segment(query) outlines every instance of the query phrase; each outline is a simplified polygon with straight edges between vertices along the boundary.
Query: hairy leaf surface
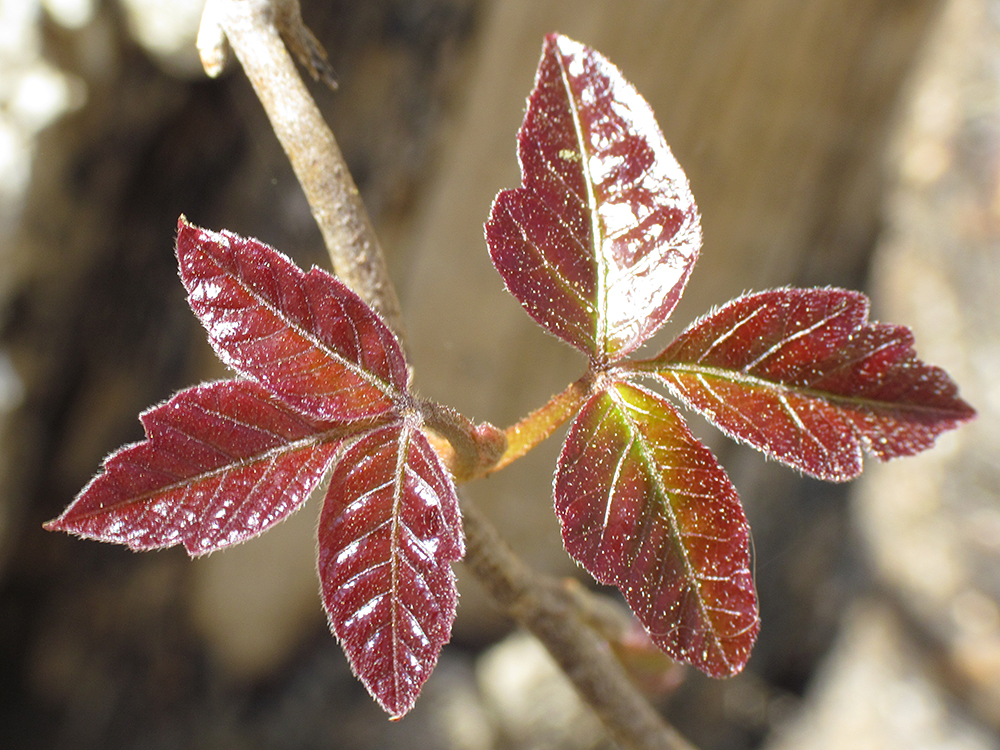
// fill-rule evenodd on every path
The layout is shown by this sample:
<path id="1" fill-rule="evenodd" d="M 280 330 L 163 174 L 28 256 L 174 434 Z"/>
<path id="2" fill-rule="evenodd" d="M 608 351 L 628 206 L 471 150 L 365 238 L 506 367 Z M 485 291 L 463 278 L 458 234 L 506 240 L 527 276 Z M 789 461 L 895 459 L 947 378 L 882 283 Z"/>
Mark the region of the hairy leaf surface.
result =
<path id="1" fill-rule="evenodd" d="M 556 33 L 547 37 L 518 142 L 522 187 L 499 193 L 485 227 L 491 257 L 509 290 L 540 325 L 589 356 L 589 369 L 571 387 L 508 431 L 508 451 L 499 457 L 505 435 L 415 399 L 399 342 L 377 314 L 343 284 L 319 268 L 306 273 L 264 243 L 178 221 L 177 256 L 188 299 L 216 352 L 240 377 L 189 389 L 141 415 L 147 438 L 114 453 L 64 513 L 45 527 L 143 550 L 183 544 L 191 555 L 203 554 L 257 535 L 298 508 L 335 462 L 321 514 L 318 550 L 323 606 L 355 672 L 393 719 L 409 712 L 450 636 L 458 597 L 450 564 L 465 552 L 454 480 L 424 434 L 424 420 L 455 441 L 454 465 L 462 478 L 477 476 L 521 456 L 577 410 L 557 463 L 553 494 L 566 550 L 598 580 L 618 587 L 657 647 L 712 676 L 733 675 L 744 667 L 760 627 L 746 519 L 727 474 L 665 399 L 631 381 L 650 376 L 730 434 L 813 476 L 840 481 L 860 473 L 863 448 L 884 459 L 925 450 L 939 434 L 975 416 L 945 372 L 918 360 L 907 328 L 868 322 L 868 299 L 848 291 L 783 289 L 741 297 L 693 324 L 655 359 L 623 362 L 664 324 L 682 294 L 702 243 L 698 213 L 684 174 L 663 139 L 650 107 L 605 57 Z M 464 438 L 476 455 L 461 455 Z M 620 653 L 640 650 L 620 643 Z"/>
<path id="2" fill-rule="evenodd" d="M 975 411 L 957 395 L 957 387 L 943 370 L 920 361 L 914 352 L 912 334 L 906 327 L 868 322 L 869 301 L 861 293 L 835 289 L 778 289 L 740 297 L 693 324 L 653 361 L 657 375 L 676 396 L 705 415 L 723 431 L 812 476 L 833 481 L 848 480 L 861 472 L 863 447 L 882 460 L 914 454 L 930 447 L 938 435 L 973 417 Z"/>
<path id="3" fill-rule="evenodd" d="M 350 421 L 385 414 L 406 398 L 407 374 L 405 362 L 394 335 L 371 309 L 333 275 L 315 267 L 306 274 L 282 254 L 253 238 L 244 238 L 227 231 L 213 232 L 188 224 L 182 217 L 178 227 L 177 249 L 181 278 L 188 291 L 190 305 L 208 331 L 208 337 L 220 358 L 245 377 L 261 383 L 292 407 L 321 419 Z"/>
<path id="4" fill-rule="evenodd" d="M 517 143 L 523 187 L 498 194 L 485 229 L 492 259 L 510 291 L 541 326 L 591 356 L 614 361 L 638 347 L 662 325 L 680 298 L 700 247 L 701 237 L 697 210 L 685 176 L 665 142 L 649 106 L 611 63 L 594 51 L 563 36 L 548 35 Z"/>
<path id="5" fill-rule="evenodd" d="M 437 660 L 441 648 L 449 639 L 458 599 L 450 562 L 460 559 L 464 551 L 457 497 L 450 477 L 422 433 L 406 422 L 369 433 L 352 446 L 338 463 L 331 480 L 319 527 L 319 566 L 324 603 L 332 629 L 342 643 L 352 667 L 377 701 L 396 718 L 410 710 Z"/>
<path id="6" fill-rule="evenodd" d="M 759 628 L 756 597 L 750 566 L 748 525 L 732 484 L 709 450 L 696 440 L 671 405 L 653 392 L 622 382 L 613 382 L 590 399 L 573 422 L 559 458 L 555 481 L 555 503 L 566 550 L 600 582 L 617 586 L 656 644 L 672 656 L 716 677 L 737 673 L 745 664 Z"/>
<path id="7" fill-rule="evenodd" d="M 296 413 L 259 386 L 249 381 L 232 380 L 212 383 L 185 390 L 139 416 L 147 436 L 144 441 L 125 447 L 106 458 L 103 468 L 60 517 L 45 525 L 49 530 L 60 530 L 97 540 L 124 544 L 134 550 L 148 550 L 182 544 L 191 555 L 205 554 L 259 534 L 295 511 L 307 498 L 333 460 L 343 431 Z"/>

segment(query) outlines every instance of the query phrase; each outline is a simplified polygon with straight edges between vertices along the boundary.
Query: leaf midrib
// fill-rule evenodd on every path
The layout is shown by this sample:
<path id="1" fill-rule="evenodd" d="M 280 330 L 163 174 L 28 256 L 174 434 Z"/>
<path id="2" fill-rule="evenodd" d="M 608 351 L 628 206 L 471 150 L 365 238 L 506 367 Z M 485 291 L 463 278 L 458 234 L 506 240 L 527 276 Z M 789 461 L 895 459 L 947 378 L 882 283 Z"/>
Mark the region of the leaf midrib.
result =
<path id="1" fill-rule="evenodd" d="M 289 330 L 294 332 L 326 356 L 380 391 L 394 404 L 398 403 L 402 395 L 392 384 L 382 380 L 359 364 L 348 359 L 327 345 L 301 324 L 294 321 L 280 308 L 267 299 L 246 281 L 243 273 L 227 269 L 214 255 L 200 250 L 219 270 L 221 274 L 234 279 L 241 289 Z M 293 265 L 294 270 L 301 274 L 296 281 L 302 288 L 307 275 Z M 311 310 L 311 300 L 303 288 L 304 297 L 309 300 Z M 350 321 L 351 326 L 356 329 L 355 321 Z"/>
<path id="2" fill-rule="evenodd" d="M 805 386 L 792 385 L 781 381 L 771 380 L 737 370 L 689 363 L 675 363 L 665 364 L 659 363 L 647 373 L 664 377 L 668 374 L 680 377 L 685 375 L 705 377 L 734 383 L 748 390 L 766 390 L 778 393 L 790 393 L 828 402 L 837 405 L 852 406 L 860 410 L 875 412 L 896 411 L 929 414 L 954 414 L 958 419 L 962 413 L 960 409 L 941 406 L 931 406 L 917 403 L 885 401 L 872 398 L 844 395 Z"/>
<path id="3" fill-rule="evenodd" d="M 637 447 L 648 475 L 652 478 L 663 509 L 671 528 L 671 537 L 675 547 L 679 551 L 687 578 L 694 590 L 702 621 L 709 625 L 713 643 L 730 672 L 732 668 L 713 618 L 709 614 L 709 609 L 702 594 L 701 582 L 682 539 L 679 523 L 670 500 L 671 494 L 664 484 L 657 468 L 658 464 L 648 445 L 644 435 L 637 427 L 631 416 L 635 409 L 618 391 L 618 387 L 608 389 L 609 395 L 622 414 L 630 434 L 630 444 Z"/>
<path id="4" fill-rule="evenodd" d="M 587 193 L 587 208 L 590 220 L 592 248 L 596 270 L 596 298 L 594 302 L 595 317 L 594 340 L 594 355 L 607 356 L 607 265 L 601 251 L 601 234 L 597 206 L 596 194 L 588 165 L 590 155 L 587 142 L 584 137 L 583 128 L 579 112 L 562 55 L 557 48 L 556 57 L 580 152 L 580 167 Z"/>
<path id="5" fill-rule="evenodd" d="M 136 495 L 130 495 L 122 501 L 86 512 L 77 517 L 81 520 L 104 515 L 110 510 L 144 503 L 158 496 L 178 490 L 190 489 L 194 485 L 205 482 L 233 471 L 299 451 L 344 439 L 355 433 L 372 430 L 372 426 L 366 424 L 363 428 L 338 427 L 281 444 L 255 454 L 235 460 L 222 466 L 195 474 L 167 485 Z M 198 438 L 198 442 L 208 445 L 213 449 L 225 453 L 221 448 L 208 444 Z"/>

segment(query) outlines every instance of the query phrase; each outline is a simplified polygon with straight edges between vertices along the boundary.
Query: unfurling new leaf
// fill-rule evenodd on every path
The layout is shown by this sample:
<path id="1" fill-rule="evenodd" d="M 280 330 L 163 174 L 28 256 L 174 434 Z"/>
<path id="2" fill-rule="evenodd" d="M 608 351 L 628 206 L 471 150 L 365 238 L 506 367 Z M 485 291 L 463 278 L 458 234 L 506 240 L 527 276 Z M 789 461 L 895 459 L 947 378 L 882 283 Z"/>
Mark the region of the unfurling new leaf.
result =
<path id="1" fill-rule="evenodd" d="M 149 550 L 182 544 L 191 555 L 205 554 L 245 540 L 260 533 L 294 512 L 307 498 L 332 462 L 344 430 L 299 414 L 250 381 L 232 380 L 201 385 L 181 392 L 139 416 L 148 437 L 142 442 L 123 448 L 107 457 L 102 470 L 60 517 L 48 523 L 46 528 L 71 532 L 87 538 L 124 544 L 134 550 Z"/>
<path id="2" fill-rule="evenodd" d="M 218 356 L 242 376 L 260 383 L 293 408 L 321 419 L 349 421 L 376 417 L 398 408 L 408 398 L 406 365 L 395 336 L 370 308 L 334 276 L 316 267 L 306 274 L 281 253 L 253 239 L 242 238 L 230 232 L 209 232 L 180 220 L 176 247 L 181 278 L 187 290 L 189 303 L 203 325 Z"/>
<path id="3" fill-rule="evenodd" d="M 402 716 L 413 706 L 422 685 L 434 667 L 441 647 L 448 641 L 457 603 L 454 575 L 449 564 L 464 555 L 458 503 L 450 478 L 422 433 L 406 422 L 371 432 L 354 444 L 334 470 L 319 526 L 319 566 L 324 605 L 353 667 L 362 674 L 379 703 L 394 717 Z"/>

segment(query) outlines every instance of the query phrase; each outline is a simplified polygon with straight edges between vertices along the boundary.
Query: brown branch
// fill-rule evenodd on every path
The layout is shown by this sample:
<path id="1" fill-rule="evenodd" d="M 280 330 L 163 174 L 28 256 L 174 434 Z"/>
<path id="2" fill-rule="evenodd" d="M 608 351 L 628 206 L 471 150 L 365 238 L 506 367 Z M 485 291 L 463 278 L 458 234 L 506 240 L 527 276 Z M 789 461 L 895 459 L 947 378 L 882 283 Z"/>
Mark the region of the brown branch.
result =
<path id="1" fill-rule="evenodd" d="M 303 82 L 281 38 L 279 30 L 304 57 L 307 67 L 316 75 L 325 75 L 325 56 L 312 34 L 303 26 L 297 0 L 209 0 L 198 39 L 203 60 L 211 60 L 209 72 L 217 74 L 226 55 L 223 37 L 216 33 L 220 28 L 244 69 L 299 180 L 328 249 L 335 273 L 384 318 L 386 322 L 402 340 L 403 328 L 399 302 L 368 215 L 334 137 Z"/>
<path id="2" fill-rule="evenodd" d="M 385 318 L 397 335 L 403 332 L 398 301 L 368 216 L 334 138 L 305 87 L 279 35 L 279 28 L 314 75 L 326 76 L 325 55 L 301 21 L 297 0 L 208 0 L 199 37 L 199 48 L 210 75 L 219 73 L 227 55 L 226 39 L 244 68 L 301 183 L 328 248 L 336 273 Z M 467 549 L 465 563 L 510 616 L 539 638 L 617 742 L 635 750 L 693 750 L 693 746 L 663 720 L 638 691 L 603 639 L 579 617 L 579 606 L 559 583 L 531 570 L 511 552 L 490 523 L 473 505 L 463 502 Z"/>
<path id="3" fill-rule="evenodd" d="M 574 596 L 556 581 L 533 571 L 512 552 L 486 517 L 474 505 L 463 501 L 463 513 L 467 550 L 464 562 L 504 610 L 540 640 L 602 722 L 613 739 L 624 747 L 646 750 L 695 750 L 693 746 L 661 717 L 637 690 L 604 639 L 581 621 Z"/>

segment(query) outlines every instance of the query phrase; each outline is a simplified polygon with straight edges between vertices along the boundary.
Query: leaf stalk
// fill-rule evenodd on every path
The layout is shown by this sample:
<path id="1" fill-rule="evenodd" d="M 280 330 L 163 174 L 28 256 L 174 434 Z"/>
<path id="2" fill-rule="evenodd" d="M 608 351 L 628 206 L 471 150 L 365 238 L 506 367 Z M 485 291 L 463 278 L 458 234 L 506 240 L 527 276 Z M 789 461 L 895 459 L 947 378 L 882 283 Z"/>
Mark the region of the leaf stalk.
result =
<path id="1" fill-rule="evenodd" d="M 507 441 L 507 447 L 503 454 L 486 473 L 499 471 L 523 456 L 548 437 L 578 411 L 592 390 L 593 374 L 589 372 L 561 392 L 551 397 L 548 402 L 505 430 Z"/>

